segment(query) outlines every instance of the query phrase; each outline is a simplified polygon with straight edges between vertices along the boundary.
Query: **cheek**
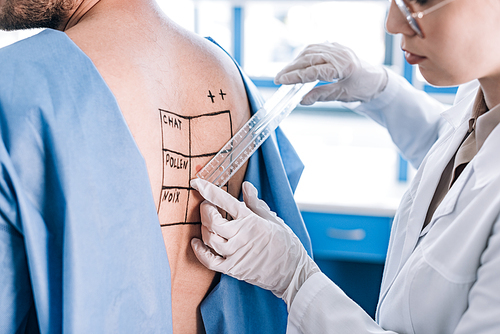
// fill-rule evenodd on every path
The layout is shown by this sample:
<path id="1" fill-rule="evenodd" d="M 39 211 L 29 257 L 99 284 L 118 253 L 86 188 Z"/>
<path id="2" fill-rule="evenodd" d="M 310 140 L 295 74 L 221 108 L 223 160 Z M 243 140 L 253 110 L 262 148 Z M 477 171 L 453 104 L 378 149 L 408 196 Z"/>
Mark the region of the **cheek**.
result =
<path id="1" fill-rule="evenodd" d="M 464 2 L 462 6 L 449 7 L 448 15 L 442 15 L 440 20 L 430 21 L 428 41 L 424 41 L 430 56 L 429 68 L 422 66 L 421 71 L 428 81 L 436 85 L 458 85 L 479 78 L 496 74 L 500 66 L 500 33 L 500 25 L 497 15 L 500 5 L 492 6 L 479 8 L 475 2 Z"/>
<path id="2" fill-rule="evenodd" d="M 474 79 L 475 71 L 474 67 L 479 60 L 477 48 L 473 46 L 473 42 L 458 31 L 454 30 L 445 30 L 449 26 L 434 30 L 440 32 L 439 34 L 429 35 L 426 41 L 427 51 L 426 56 L 428 57 L 427 61 L 421 64 L 420 70 L 425 79 L 431 84 L 439 86 L 452 86 L 464 83 Z"/>
<path id="3" fill-rule="evenodd" d="M 491 41 L 485 41 L 483 37 L 479 34 L 474 34 L 470 36 L 466 34 L 462 34 L 460 39 L 455 39 L 454 43 L 449 43 L 443 47 L 440 61 L 444 74 L 442 81 L 447 80 L 441 84 L 445 85 L 458 85 L 479 78 L 491 75 L 492 70 L 500 65 L 498 54 L 494 49 L 497 48 Z"/>
<path id="4" fill-rule="evenodd" d="M 419 69 L 424 78 L 432 85 L 441 86 L 454 85 L 454 82 L 461 71 L 460 66 L 457 62 L 456 51 L 453 49 L 457 46 L 447 47 L 446 43 L 437 43 L 438 47 L 431 49 L 426 55 L 428 59 L 419 65 Z"/>

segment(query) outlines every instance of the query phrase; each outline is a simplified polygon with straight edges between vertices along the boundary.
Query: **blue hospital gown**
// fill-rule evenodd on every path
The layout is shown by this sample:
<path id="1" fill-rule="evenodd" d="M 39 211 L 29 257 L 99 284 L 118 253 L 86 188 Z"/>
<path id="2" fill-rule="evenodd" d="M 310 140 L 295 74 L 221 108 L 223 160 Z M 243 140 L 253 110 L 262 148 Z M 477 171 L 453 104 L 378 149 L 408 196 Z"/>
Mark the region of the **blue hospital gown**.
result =
<path id="1" fill-rule="evenodd" d="M 0 181 L 0 333 L 28 332 L 33 333 L 170 333 L 172 329 L 169 266 L 144 159 L 138 149 L 113 95 L 89 58 L 63 33 L 48 29 L 32 37 L 0 50 L 0 166 L 2 174 Z M 286 331 L 286 305 L 269 292 L 222 275 L 219 283 L 201 304 L 206 333 L 276 333 Z M 295 231 L 310 252 L 310 242 L 298 209 L 293 200 L 293 193 L 303 167 L 295 152 L 281 131 L 277 131 L 250 160 L 245 179 L 257 185 L 262 197 Z M 254 85 L 242 74 L 253 112 L 263 103 Z"/>

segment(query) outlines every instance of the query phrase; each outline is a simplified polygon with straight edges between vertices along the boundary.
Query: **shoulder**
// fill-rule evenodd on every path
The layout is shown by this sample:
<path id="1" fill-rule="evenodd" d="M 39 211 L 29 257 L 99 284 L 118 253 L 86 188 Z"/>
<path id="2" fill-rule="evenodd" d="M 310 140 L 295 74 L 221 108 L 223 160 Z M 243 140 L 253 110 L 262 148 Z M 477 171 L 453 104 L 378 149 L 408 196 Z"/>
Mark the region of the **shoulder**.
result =
<path id="1" fill-rule="evenodd" d="M 205 65 L 203 71 L 224 74 L 236 74 L 238 71 L 233 59 L 228 54 L 217 42 L 210 38 L 205 38 L 185 29 L 178 27 L 170 31 L 173 37 L 180 38 L 183 40 L 175 45 L 179 52 L 186 52 L 190 54 L 191 61 L 193 65 L 197 63 Z M 222 69 L 223 73 L 219 73 Z"/>
<path id="2" fill-rule="evenodd" d="M 228 54 L 224 49 L 213 41 L 181 28 L 176 29 L 171 29 L 169 33 L 172 41 L 170 51 L 174 52 L 169 56 L 179 59 L 176 65 L 182 68 L 184 73 L 189 73 L 183 79 L 184 82 L 179 86 L 185 91 L 194 90 L 208 94 L 209 92 L 228 93 L 224 96 L 224 104 L 229 109 L 235 113 L 236 118 L 242 118 L 237 123 L 245 122 L 249 114 L 248 98 L 243 76 L 234 60 Z M 222 96 L 217 96 L 218 102 L 222 102 Z"/>
<path id="3" fill-rule="evenodd" d="M 189 65 L 193 66 L 194 73 L 204 74 L 208 76 L 213 80 L 225 80 L 241 82 L 241 75 L 235 62 L 221 46 L 211 39 L 204 38 L 192 32 L 181 29 L 171 32 L 175 35 L 181 36 L 184 41 L 175 45 L 177 52 L 189 54 Z"/>

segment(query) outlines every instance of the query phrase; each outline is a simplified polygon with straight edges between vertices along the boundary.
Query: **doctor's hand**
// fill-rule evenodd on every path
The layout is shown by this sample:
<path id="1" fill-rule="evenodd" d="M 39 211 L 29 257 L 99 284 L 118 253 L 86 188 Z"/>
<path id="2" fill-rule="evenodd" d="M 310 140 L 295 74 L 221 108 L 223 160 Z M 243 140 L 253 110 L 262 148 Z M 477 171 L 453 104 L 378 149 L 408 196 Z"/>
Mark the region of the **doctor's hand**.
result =
<path id="1" fill-rule="evenodd" d="M 244 202 L 239 201 L 225 191 L 206 181 L 199 179 L 193 179 L 190 184 L 207 200 L 201 204 L 202 235 L 203 241 L 195 238 L 191 242 L 192 247 L 199 261 L 211 270 L 218 271 L 238 279 L 271 291 L 278 297 L 283 299 L 289 308 L 297 292 L 305 281 L 315 273 L 321 271 L 309 256 L 298 238 L 287 225 L 270 210 L 266 203 L 257 197 L 257 191 L 251 183 L 245 181 L 242 186 Z M 229 221 L 222 217 L 217 208 L 219 207 L 231 215 L 234 219 Z"/>
<path id="2" fill-rule="evenodd" d="M 299 54 L 297 58 L 278 73 L 275 78 L 275 84 L 290 84 L 311 82 L 317 80 L 329 82 L 338 81 L 334 83 L 319 86 L 309 92 L 303 99 L 301 104 L 310 105 L 318 101 L 367 102 L 375 97 L 386 88 L 388 78 L 387 73 L 383 66 L 374 66 L 360 60 L 352 50 L 337 43 L 310 44 Z"/>

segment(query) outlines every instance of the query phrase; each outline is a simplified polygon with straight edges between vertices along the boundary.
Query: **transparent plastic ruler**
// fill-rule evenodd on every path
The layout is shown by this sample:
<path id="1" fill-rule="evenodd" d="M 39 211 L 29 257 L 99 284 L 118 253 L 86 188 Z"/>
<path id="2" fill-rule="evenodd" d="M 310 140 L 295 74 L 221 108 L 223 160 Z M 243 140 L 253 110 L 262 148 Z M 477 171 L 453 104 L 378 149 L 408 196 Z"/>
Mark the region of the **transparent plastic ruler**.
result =
<path id="1" fill-rule="evenodd" d="M 237 172 L 250 157 L 262 144 L 278 126 L 284 118 L 286 118 L 308 92 L 314 88 L 318 81 L 309 83 L 290 85 L 283 85 L 276 91 L 274 95 L 265 102 L 264 106 L 255 113 L 249 120 L 224 146 L 196 175 L 198 177 L 221 187 Z"/>

